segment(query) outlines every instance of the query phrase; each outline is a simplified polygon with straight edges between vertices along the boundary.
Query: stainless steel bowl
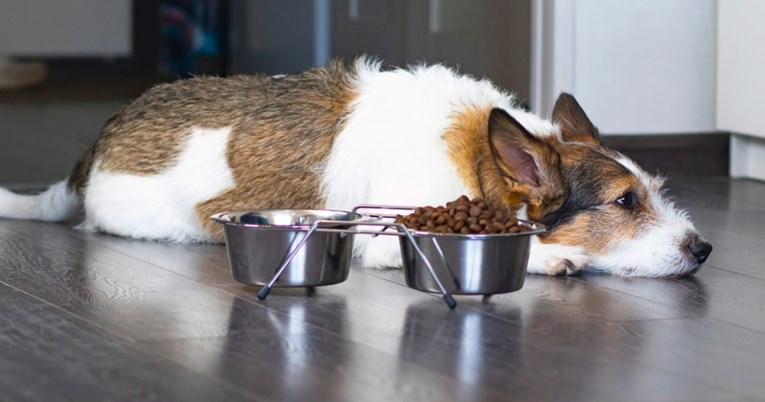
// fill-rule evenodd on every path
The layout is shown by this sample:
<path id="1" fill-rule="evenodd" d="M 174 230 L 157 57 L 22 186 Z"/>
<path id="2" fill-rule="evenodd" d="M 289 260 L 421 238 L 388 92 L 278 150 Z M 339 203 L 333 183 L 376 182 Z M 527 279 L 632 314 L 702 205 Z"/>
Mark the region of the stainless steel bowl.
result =
<path id="1" fill-rule="evenodd" d="M 354 221 L 363 217 L 359 214 L 345 211 L 323 210 L 302 210 L 263 210 L 221 213 L 213 215 L 211 219 L 223 225 L 230 266 L 234 279 L 241 283 L 264 285 L 270 282 L 278 269 L 317 220 Z M 278 287 L 308 287 L 328 285 L 341 282 L 347 279 L 352 258 L 354 235 L 346 233 L 333 233 L 317 231 L 312 234 L 285 269 L 273 286 Z"/>
<path id="2" fill-rule="evenodd" d="M 463 295 L 486 295 L 511 292 L 522 288 L 525 276 L 529 253 L 531 236 L 544 232 L 545 227 L 537 223 L 519 220 L 518 224 L 528 229 L 525 233 L 481 235 L 439 234 L 424 232 L 414 232 L 413 237 L 415 242 L 429 261 L 447 291 L 452 294 Z M 440 293 L 439 287 L 408 239 L 402 236 L 400 243 L 406 282 L 409 287 L 422 291 Z"/>

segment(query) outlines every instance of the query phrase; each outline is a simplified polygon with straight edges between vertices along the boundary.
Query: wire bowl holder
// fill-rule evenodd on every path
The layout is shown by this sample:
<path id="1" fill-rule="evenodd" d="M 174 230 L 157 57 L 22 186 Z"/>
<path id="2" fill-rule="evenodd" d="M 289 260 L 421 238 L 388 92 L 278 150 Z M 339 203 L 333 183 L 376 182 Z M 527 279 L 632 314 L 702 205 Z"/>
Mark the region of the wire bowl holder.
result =
<path id="1" fill-rule="evenodd" d="M 435 286 L 420 290 L 433 291 L 441 294 L 444 301 L 450 309 L 455 309 L 457 303 L 428 257 L 414 238 L 423 234 L 391 220 L 398 214 L 388 211 L 413 211 L 417 207 L 365 204 L 354 207 L 352 212 L 363 217 L 356 220 L 344 220 L 322 219 L 315 220 L 302 235 L 294 237 L 290 246 L 270 280 L 264 284 L 256 296 L 261 300 L 265 300 L 280 277 L 312 236 L 316 233 L 335 233 L 342 237 L 350 235 L 393 236 L 403 238 L 414 253 L 412 260 L 416 259 L 421 262 Z M 521 242 L 521 251 L 513 262 L 514 265 L 522 265 L 522 272 L 516 273 L 512 287 L 495 293 L 501 293 L 516 290 L 522 286 L 528 255 L 528 239 L 532 235 L 544 232 L 545 228 L 542 224 L 519 220 L 518 223 L 524 225 L 528 231 L 518 234 L 490 235 L 451 235 L 452 239 L 456 238 L 461 239 L 494 240 L 511 237 L 518 238 L 526 237 L 525 242 Z M 459 289 L 459 282 L 456 277 L 435 237 L 431 237 L 432 246 L 439 261 L 442 274 L 447 272 Z M 220 217 L 226 214 L 215 214 L 212 219 L 222 223 Z M 419 288 L 410 284 L 410 278 L 407 276 L 407 284 L 416 289 Z M 361 214 L 360 210 L 371 211 L 380 211 Z M 379 230 L 372 230 L 368 227 L 379 227 Z M 474 292 L 468 294 L 481 294 L 481 292 Z M 402 254 L 404 249 L 402 241 Z M 497 254 L 496 249 L 493 254 Z"/>

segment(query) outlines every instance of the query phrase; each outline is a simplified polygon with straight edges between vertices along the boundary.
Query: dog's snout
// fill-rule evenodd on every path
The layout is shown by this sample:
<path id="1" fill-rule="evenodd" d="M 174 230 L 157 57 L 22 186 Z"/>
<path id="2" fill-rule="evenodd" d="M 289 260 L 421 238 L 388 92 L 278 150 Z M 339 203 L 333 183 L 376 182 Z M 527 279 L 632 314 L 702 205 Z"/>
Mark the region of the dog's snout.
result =
<path id="1" fill-rule="evenodd" d="M 690 254 L 696 259 L 699 264 L 705 263 L 713 248 L 711 244 L 701 239 L 698 236 L 694 235 L 690 237 L 690 238 L 686 246 Z"/>

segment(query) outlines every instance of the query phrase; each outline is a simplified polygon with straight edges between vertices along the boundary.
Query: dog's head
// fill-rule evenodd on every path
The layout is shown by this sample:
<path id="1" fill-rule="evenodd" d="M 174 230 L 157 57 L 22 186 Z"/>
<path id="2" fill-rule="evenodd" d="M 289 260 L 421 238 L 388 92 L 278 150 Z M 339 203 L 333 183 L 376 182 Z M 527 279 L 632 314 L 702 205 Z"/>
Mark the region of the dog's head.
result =
<path id="1" fill-rule="evenodd" d="M 541 242 L 577 246 L 592 256 L 592 266 L 622 275 L 643 276 L 678 276 L 695 272 L 704 263 L 712 248 L 710 244 L 703 240 L 685 212 L 677 209 L 664 193 L 662 178 L 648 174 L 629 158 L 602 145 L 597 130 L 572 96 L 563 93 L 556 103 L 552 118 L 554 129 L 552 133 L 533 135 L 513 117 L 498 109 L 492 111 L 489 127 L 489 141 L 496 164 L 512 194 L 525 200 L 529 218 L 546 224 L 550 231 L 539 238 Z"/>

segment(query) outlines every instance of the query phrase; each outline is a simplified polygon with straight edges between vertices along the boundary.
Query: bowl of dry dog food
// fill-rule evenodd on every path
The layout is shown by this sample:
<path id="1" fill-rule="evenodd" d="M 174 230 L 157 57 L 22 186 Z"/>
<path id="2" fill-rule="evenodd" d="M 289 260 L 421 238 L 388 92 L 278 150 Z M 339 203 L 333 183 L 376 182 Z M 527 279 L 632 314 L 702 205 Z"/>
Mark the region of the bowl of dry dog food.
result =
<path id="1" fill-rule="evenodd" d="M 517 219 L 511 214 L 490 208 L 483 200 L 463 197 L 438 207 L 417 207 L 411 214 L 395 216 L 396 222 L 411 230 L 413 241 L 402 236 L 400 244 L 406 282 L 409 287 L 426 292 L 443 292 L 425 263 L 427 258 L 447 293 L 461 295 L 487 295 L 511 292 L 521 288 L 525 277 L 530 247 L 531 236 L 543 233 L 547 228 L 538 223 Z"/>

